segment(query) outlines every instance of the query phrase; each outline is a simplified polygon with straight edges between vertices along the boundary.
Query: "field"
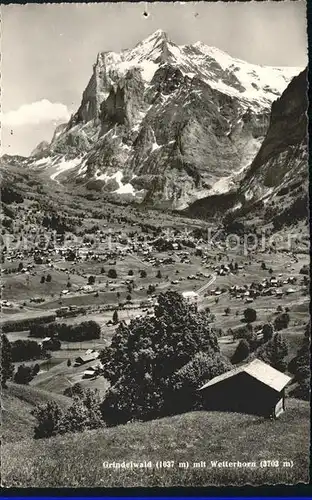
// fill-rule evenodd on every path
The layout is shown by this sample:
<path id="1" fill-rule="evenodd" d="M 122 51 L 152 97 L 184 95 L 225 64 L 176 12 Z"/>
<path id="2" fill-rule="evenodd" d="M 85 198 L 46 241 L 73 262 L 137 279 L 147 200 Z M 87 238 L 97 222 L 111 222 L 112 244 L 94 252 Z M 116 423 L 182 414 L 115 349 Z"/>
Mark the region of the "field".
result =
<path id="1" fill-rule="evenodd" d="M 136 487 L 141 486 L 168 487 L 172 486 L 245 485 L 295 484 L 299 482 L 309 482 L 309 403 L 288 399 L 287 410 L 278 421 L 269 421 L 246 415 L 196 412 L 148 422 L 128 425 L 37 441 L 22 441 L 2 447 L 2 468 L 3 486 L 10 487 Z M 151 462 L 151 468 L 129 469 L 104 468 L 102 463 L 125 462 Z M 255 466 L 246 466 L 233 468 L 213 466 L 212 462 L 255 462 Z M 274 466 L 260 467 L 261 460 L 273 461 Z M 157 467 L 157 462 L 163 462 L 163 468 Z M 201 467 L 196 464 L 202 462 Z"/>

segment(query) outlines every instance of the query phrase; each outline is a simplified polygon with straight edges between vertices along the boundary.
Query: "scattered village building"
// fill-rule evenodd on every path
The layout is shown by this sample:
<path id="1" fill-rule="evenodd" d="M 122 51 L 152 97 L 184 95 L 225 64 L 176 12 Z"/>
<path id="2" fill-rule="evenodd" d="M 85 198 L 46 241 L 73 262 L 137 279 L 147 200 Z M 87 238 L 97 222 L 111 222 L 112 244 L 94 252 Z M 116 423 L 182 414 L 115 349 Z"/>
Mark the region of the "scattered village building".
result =
<path id="1" fill-rule="evenodd" d="M 199 296 L 198 293 L 197 293 L 193 291 L 184 291 L 186 292 L 182 292 L 182 295 L 186 300 L 190 302 L 194 302 L 197 301 Z"/>
<path id="2" fill-rule="evenodd" d="M 210 410 L 229 411 L 252 414 L 277 418 L 285 409 L 285 388 L 292 378 L 258 359 L 251 361 L 212 379 L 199 389 L 203 395 L 205 408 Z"/>
<path id="3" fill-rule="evenodd" d="M 75 363 L 74 366 L 79 366 L 83 364 L 85 364 L 98 358 L 99 352 L 97 351 L 92 351 L 91 353 L 89 349 L 85 354 L 80 356 L 75 359 Z"/>
<path id="4" fill-rule="evenodd" d="M 83 376 L 83 378 L 93 378 L 95 375 L 95 369 L 91 367 L 84 371 Z"/>

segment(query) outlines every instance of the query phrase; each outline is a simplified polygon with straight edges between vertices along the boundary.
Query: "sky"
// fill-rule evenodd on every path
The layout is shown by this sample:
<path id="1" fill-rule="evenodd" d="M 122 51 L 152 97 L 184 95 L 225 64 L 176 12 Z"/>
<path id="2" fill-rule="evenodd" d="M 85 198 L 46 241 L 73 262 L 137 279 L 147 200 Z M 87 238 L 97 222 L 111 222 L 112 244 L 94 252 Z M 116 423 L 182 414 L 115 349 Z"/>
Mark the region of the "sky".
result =
<path id="1" fill-rule="evenodd" d="M 51 140 L 55 126 L 68 120 L 71 113 L 76 111 L 80 103 L 82 94 L 92 73 L 92 68 L 98 52 L 111 50 L 117 52 L 123 49 L 132 47 L 158 29 L 166 31 L 172 41 L 178 44 L 187 44 L 199 41 L 227 52 L 232 56 L 252 63 L 273 66 L 288 66 L 305 67 L 307 62 L 306 1 L 286 1 L 274 1 L 252 2 L 178 2 L 156 3 L 46 4 L 7 5 L 1 6 L 2 27 L 1 98 L 2 115 L 1 153 L 28 155 L 41 140 Z M 142 15 L 146 9 L 148 16 Z"/>

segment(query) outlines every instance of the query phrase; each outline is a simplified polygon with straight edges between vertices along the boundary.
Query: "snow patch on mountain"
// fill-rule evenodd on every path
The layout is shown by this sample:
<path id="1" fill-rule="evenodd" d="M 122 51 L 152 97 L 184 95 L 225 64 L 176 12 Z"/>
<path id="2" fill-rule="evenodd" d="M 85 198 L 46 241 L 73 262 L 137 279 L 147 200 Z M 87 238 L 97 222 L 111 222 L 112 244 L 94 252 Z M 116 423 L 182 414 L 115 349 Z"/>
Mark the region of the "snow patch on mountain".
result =
<path id="1" fill-rule="evenodd" d="M 75 158 L 71 160 L 67 160 L 63 159 L 61 161 L 56 168 L 55 172 L 49 176 L 51 180 L 55 180 L 58 182 L 56 179 L 60 174 L 64 172 L 72 169 L 78 166 L 82 159 L 80 158 Z"/>

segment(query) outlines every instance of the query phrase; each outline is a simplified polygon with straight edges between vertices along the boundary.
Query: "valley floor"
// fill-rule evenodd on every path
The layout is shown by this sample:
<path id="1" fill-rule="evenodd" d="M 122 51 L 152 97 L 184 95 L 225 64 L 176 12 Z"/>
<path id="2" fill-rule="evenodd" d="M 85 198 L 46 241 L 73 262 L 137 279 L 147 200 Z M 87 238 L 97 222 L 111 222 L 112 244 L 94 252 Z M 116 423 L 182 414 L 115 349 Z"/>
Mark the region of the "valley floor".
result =
<path id="1" fill-rule="evenodd" d="M 33 440 L 34 419 L 30 412 L 35 406 L 52 399 L 65 408 L 70 402 L 62 393 L 78 381 L 85 388 L 99 389 L 101 397 L 105 394 L 109 383 L 101 376 L 84 378 L 84 371 L 94 365 L 94 360 L 78 367 L 73 362 L 88 349 L 99 351 L 109 344 L 116 328 L 111 322 L 114 311 L 118 310 L 118 320 L 128 322 L 134 317 L 153 313 L 153 305 L 158 294 L 169 290 L 198 293 L 198 309 L 209 308 L 213 318 L 211 326 L 222 331 L 218 339 L 221 353 L 231 359 L 239 341 L 232 332 L 244 326 L 244 310 L 248 307 L 255 308 L 257 315 L 253 331 L 265 323 L 273 322 L 279 310 L 289 308 L 290 324 L 279 332 L 288 344 L 287 362 L 295 356 L 302 342 L 309 317 L 309 294 L 301 269 L 309 264 L 308 249 L 293 251 L 257 251 L 245 256 L 241 249 L 232 252 L 218 247 L 206 248 L 200 233 L 218 225 L 160 212 L 109 205 L 99 197 L 95 199 L 69 195 L 61 185 L 28 184 L 23 176 L 18 185 L 25 197 L 24 202 L 7 205 L 13 214 L 7 236 L 16 238 L 30 237 L 33 232 L 50 237 L 54 230 L 41 225 L 45 212 L 60 214 L 73 228 L 67 246 L 54 241 L 52 252 L 38 250 L 43 259 L 35 263 L 35 245 L 27 248 L 8 246 L 3 264 L 2 287 L 2 316 L 1 323 L 10 342 L 29 339 L 29 328 L 15 327 L 20 321 L 42 319 L 48 315 L 56 315 L 56 323 L 75 324 L 94 319 L 101 327 L 100 339 L 78 342 L 62 342 L 59 350 L 50 352 L 50 359 L 32 359 L 24 364 L 40 364 L 40 371 L 26 387 L 10 383 L 3 393 L 2 410 L 3 416 L 2 479 L 4 487 L 88 487 L 179 486 L 291 484 L 308 481 L 310 404 L 286 397 L 286 412 L 276 422 L 236 413 L 195 412 L 142 423 L 133 423 L 118 427 L 61 436 L 49 439 Z M 275 276 L 278 282 L 269 296 L 259 295 L 249 302 L 245 293 L 253 282 L 268 281 Z M 128 468 L 103 467 L 103 463 L 124 462 L 151 462 L 151 466 Z M 63 254 L 76 242 L 82 258 L 66 261 Z M 255 466 L 232 467 L 211 462 L 256 462 Z M 231 261 L 239 265 L 235 272 L 220 273 L 221 265 L 228 267 Z M 167 248 L 157 248 L 155 241 L 159 235 L 164 241 Z M 245 288 L 241 294 L 232 294 L 230 289 L 235 286 Z M 16 179 L 13 168 L 8 174 L 11 186 Z M 184 242 L 178 250 L 171 245 L 177 241 Z M 100 245 L 93 247 L 91 241 L 94 237 Z M 117 275 L 112 278 L 109 272 L 113 268 Z M 261 468 L 262 460 L 272 463 Z M 134 246 L 130 252 L 126 250 L 127 245 Z M 94 277 L 94 283 L 89 284 L 90 276 Z M 39 343 L 41 338 L 31 337 Z"/>

